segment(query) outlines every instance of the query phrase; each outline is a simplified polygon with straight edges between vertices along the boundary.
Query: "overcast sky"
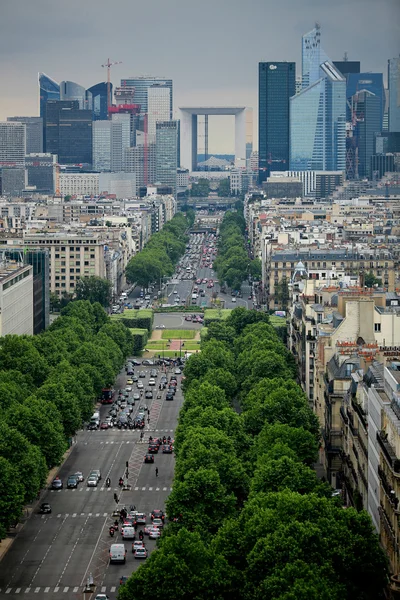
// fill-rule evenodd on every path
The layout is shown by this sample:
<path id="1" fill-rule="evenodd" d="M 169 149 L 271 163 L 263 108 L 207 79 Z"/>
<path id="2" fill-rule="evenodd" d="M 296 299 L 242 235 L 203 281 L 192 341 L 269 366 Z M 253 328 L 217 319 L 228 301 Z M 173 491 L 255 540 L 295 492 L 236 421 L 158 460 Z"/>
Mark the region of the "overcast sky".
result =
<path id="1" fill-rule="evenodd" d="M 123 77 L 144 74 L 171 77 L 174 83 L 174 107 L 194 105 L 245 105 L 253 107 L 255 136 L 256 132 L 258 61 L 296 60 L 300 75 L 301 35 L 313 28 L 315 20 L 321 24 L 322 45 L 331 60 L 340 60 L 346 50 L 350 59 L 361 60 L 362 71 L 383 72 L 386 78 L 387 59 L 400 54 L 400 0 L 106 0 L 0 0 L 0 121 L 11 115 L 38 115 L 37 72 L 42 71 L 57 81 L 71 80 L 88 87 L 107 78 L 101 66 L 107 58 L 124 63 L 113 68 L 112 81 L 117 86 Z M 210 119 L 210 152 L 233 152 L 233 118 Z"/>

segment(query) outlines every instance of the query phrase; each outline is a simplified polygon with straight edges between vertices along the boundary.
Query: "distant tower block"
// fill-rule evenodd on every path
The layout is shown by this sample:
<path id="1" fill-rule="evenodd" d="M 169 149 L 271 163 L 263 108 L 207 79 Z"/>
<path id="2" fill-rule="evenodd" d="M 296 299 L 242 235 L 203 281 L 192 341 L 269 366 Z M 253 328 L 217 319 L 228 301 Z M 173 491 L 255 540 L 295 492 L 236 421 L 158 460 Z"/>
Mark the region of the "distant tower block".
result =
<path id="1" fill-rule="evenodd" d="M 252 110 L 245 107 L 184 107 L 180 109 L 181 135 L 181 166 L 195 172 L 197 165 L 197 123 L 199 115 L 205 115 L 205 150 L 208 155 L 208 115 L 231 115 L 235 116 L 235 159 L 246 159 L 246 142 L 249 143 L 249 134 L 246 127 L 246 121 L 248 122 L 248 113 Z"/>

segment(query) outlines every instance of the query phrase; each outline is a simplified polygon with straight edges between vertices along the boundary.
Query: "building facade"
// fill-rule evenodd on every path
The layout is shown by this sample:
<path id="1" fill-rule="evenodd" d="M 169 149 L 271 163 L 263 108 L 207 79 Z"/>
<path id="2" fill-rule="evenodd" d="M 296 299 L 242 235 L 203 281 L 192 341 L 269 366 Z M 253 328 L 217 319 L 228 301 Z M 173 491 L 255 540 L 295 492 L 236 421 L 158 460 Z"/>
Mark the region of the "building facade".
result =
<path id="1" fill-rule="evenodd" d="M 74 82 L 70 81 L 62 81 L 60 84 L 60 100 L 78 101 L 78 107 L 80 110 L 84 110 L 88 109 L 88 102 L 86 96 L 86 89 L 82 86 Z"/>
<path id="2" fill-rule="evenodd" d="M 400 133 L 400 57 L 396 57 L 388 60 L 388 76 L 389 98 L 388 127 L 389 132 L 394 133 Z"/>
<path id="3" fill-rule="evenodd" d="M 61 196 L 71 195 L 72 196 L 95 196 L 99 195 L 99 173 L 91 172 L 86 172 L 82 173 L 60 173 L 58 178 L 59 180 L 59 189 Z"/>
<path id="4" fill-rule="evenodd" d="M 352 73 L 348 74 L 346 88 L 346 96 L 349 101 L 358 91 L 366 90 L 374 94 L 379 100 L 379 104 L 380 126 L 378 131 L 382 131 L 383 125 L 383 119 L 385 108 L 385 91 L 382 73 L 370 73 Z M 351 122 L 352 118 L 350 109 L 348 104 L 347 109 L 347 120 Z"/>
<path id="5" fill-rule="evenodd" d="M 156 182 L 171 187 L 173 195 L 176 199 L 177 187 L 178 150 L 178 121 L 162 121 L 156 123 Z"/>
<path id="6" fill-rule="evenodd" d="M 92 164 L 92 115 L 90 111 L 86 110 L 82 110 L 78 108 L 79 104 L 77 100 L 64 100 L 59 101 L 48 101 L 46 107 L 45 128 L 46 126 L 46 152 L 53 154 L 57 154 L 59 163 L 64 164 Z"/>
<path id="7" fill-rule="evenodd" d="M 152 85 L 148 90 L 148 133 L 151 137 L 156 135 L 156 123 L 159 121 L 168 121 L 170 118 L 170 113 L 171 103 L 170 99 L 171 89 L 166 85 Z"/>
<path id="8" fill-rule="evenodd" d="M 26 153 L 43 153 L 43 119 L 40 117 L 7 117 L 7 121 L 12 122 L 17 122 L 24 123 L 26 128 Z"/>
<path id="9" fill-rule="evenodd" d="M 35 187 L 37 191 L 46 194 L 54 194 L 55 190 L 57 166 L 57 156 L 49 153 L 32 153 L 26 155 L 25 160 L 27 175 L 27 185 L 30 186 Z"/>
<path id="10" fill-rule="evenodd" d="M 104 120 L 108 119 L 107 87 L 108 86 L 107 82 L 101 82 L 87 89 L 86 94 L 88 102 L 88 108 L 92 110 L 93 118 L 94 121 L 100 120 Z M 112 84 L 110 81 L 110 95 L 112 98 Z"/>
<path id="11" fill-rule="evenodd" d="M 39 104 L 40 116 L 43 120 L 43 150 L 46 151 L 46 127 L 45 123 L 46 111 L 46 105 L 49 100 L 60 100 L 60 85 L 55 81 L 49 77 L 44 73 L 38 73 L 39 99 Z"/>
<path id="12" fill-rule="evenodd" d="M 320 65 L 326 61 L 329 60 L 321 45 L 321 27 L 317 22 L 314 28 L 302 36 L 302 89 L 306 89 L 320 79 Z"/>
<path id="13" fill-rule="evenodd" d="M 141 107 L 141 113 L 148 113 L 148 89 L 152 86 L 157 85 L 166 86 L 170 91 L 170 112 L 167 120 L 173 119 L 173 84 L 172 80 L 159 77 L 138 76 L 136 77 L 131 77 L 121 80 L 121 87 L 134 88 L 134 100 L 135 104 L 139 104 Z"/>
<path id="14" fill-rule="evenodd" d="M 31 265 L 22 265 L 18 263 L 4 262 L 0 264 L 0 336 L 11 335 L 33 335 L 33 270 Z"/>
<path id="15" fill-rule="evenodd" d="M 354 95 L 352 99 L 353 105 L 356 109 L 357 124 L 356 125 L 356 133 L 358 152 L 358 174 L 360 178 L 366 178 L 371 179 L 372 175 L 371 168 L 371 158 L 375 152 L 375 144 L 376 134 L 381 131 L 381 105 L 380 98 L 371 92 L 363 90 Z"/>
<path id="16" fill-rule="evenodd" d="M 294 62 L 261 62 L 259 66 L 259 160 L 260 182 L 264 181 L 270 174 L 271 170 L 284 171 L 288 169 L 289 161 L 289 100 L 295 93 L 296 70 Z"/>
<path id="17" fill-rule="evenodd" d="M 24 123 L 18 122 L 0 122 L 0 167 L 14 167 L 25 168 L 26 141 L 26 127 Z"/>
<path id="18" fill-rule="evenodd" d="M 93 169 L 96 171 L 111 171 L 111 139 L 112 121 L 106 120 L 98 120 L 93 122 L 92 131 L 92 140 L 93 146 L 92 151 Z"/>

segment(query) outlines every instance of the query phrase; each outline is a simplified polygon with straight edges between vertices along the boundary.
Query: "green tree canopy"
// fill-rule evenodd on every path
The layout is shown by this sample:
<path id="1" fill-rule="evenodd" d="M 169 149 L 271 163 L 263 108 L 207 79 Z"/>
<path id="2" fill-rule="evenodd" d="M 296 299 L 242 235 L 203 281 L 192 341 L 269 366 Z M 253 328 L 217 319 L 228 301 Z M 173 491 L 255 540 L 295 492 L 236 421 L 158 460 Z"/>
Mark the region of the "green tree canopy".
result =
<path id="1" fill-rule="evenodd" d="M 103 307 L 107 307 L 110 305 L 112 294 L 112 285 L 110 281 L 97 276 L 92 276 L 88 277 L 82 277 L 77 281 L 75 290 L 76 300 L 87 300 L 92 303 L 99 302 Z"/>

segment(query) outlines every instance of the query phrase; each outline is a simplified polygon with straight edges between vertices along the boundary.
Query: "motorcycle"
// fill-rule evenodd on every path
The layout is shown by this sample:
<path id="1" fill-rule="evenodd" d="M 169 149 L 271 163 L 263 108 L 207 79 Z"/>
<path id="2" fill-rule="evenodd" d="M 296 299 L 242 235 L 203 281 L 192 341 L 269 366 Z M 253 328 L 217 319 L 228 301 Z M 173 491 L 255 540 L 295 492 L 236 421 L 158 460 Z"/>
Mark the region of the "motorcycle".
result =
<path id="1" fill-rule="evenodd" d="M 109 529 L 109 533 L 112 538 L 114 535 L 114 531 L 115 533 L 114 527 L 111 526 Z"/>
<path id="2" fill-rule="evenodd" d="M 124 483 L 123 479 L 121 477 L 119 480 L 119 486 L 122 487 L 123 487 Z"/>

